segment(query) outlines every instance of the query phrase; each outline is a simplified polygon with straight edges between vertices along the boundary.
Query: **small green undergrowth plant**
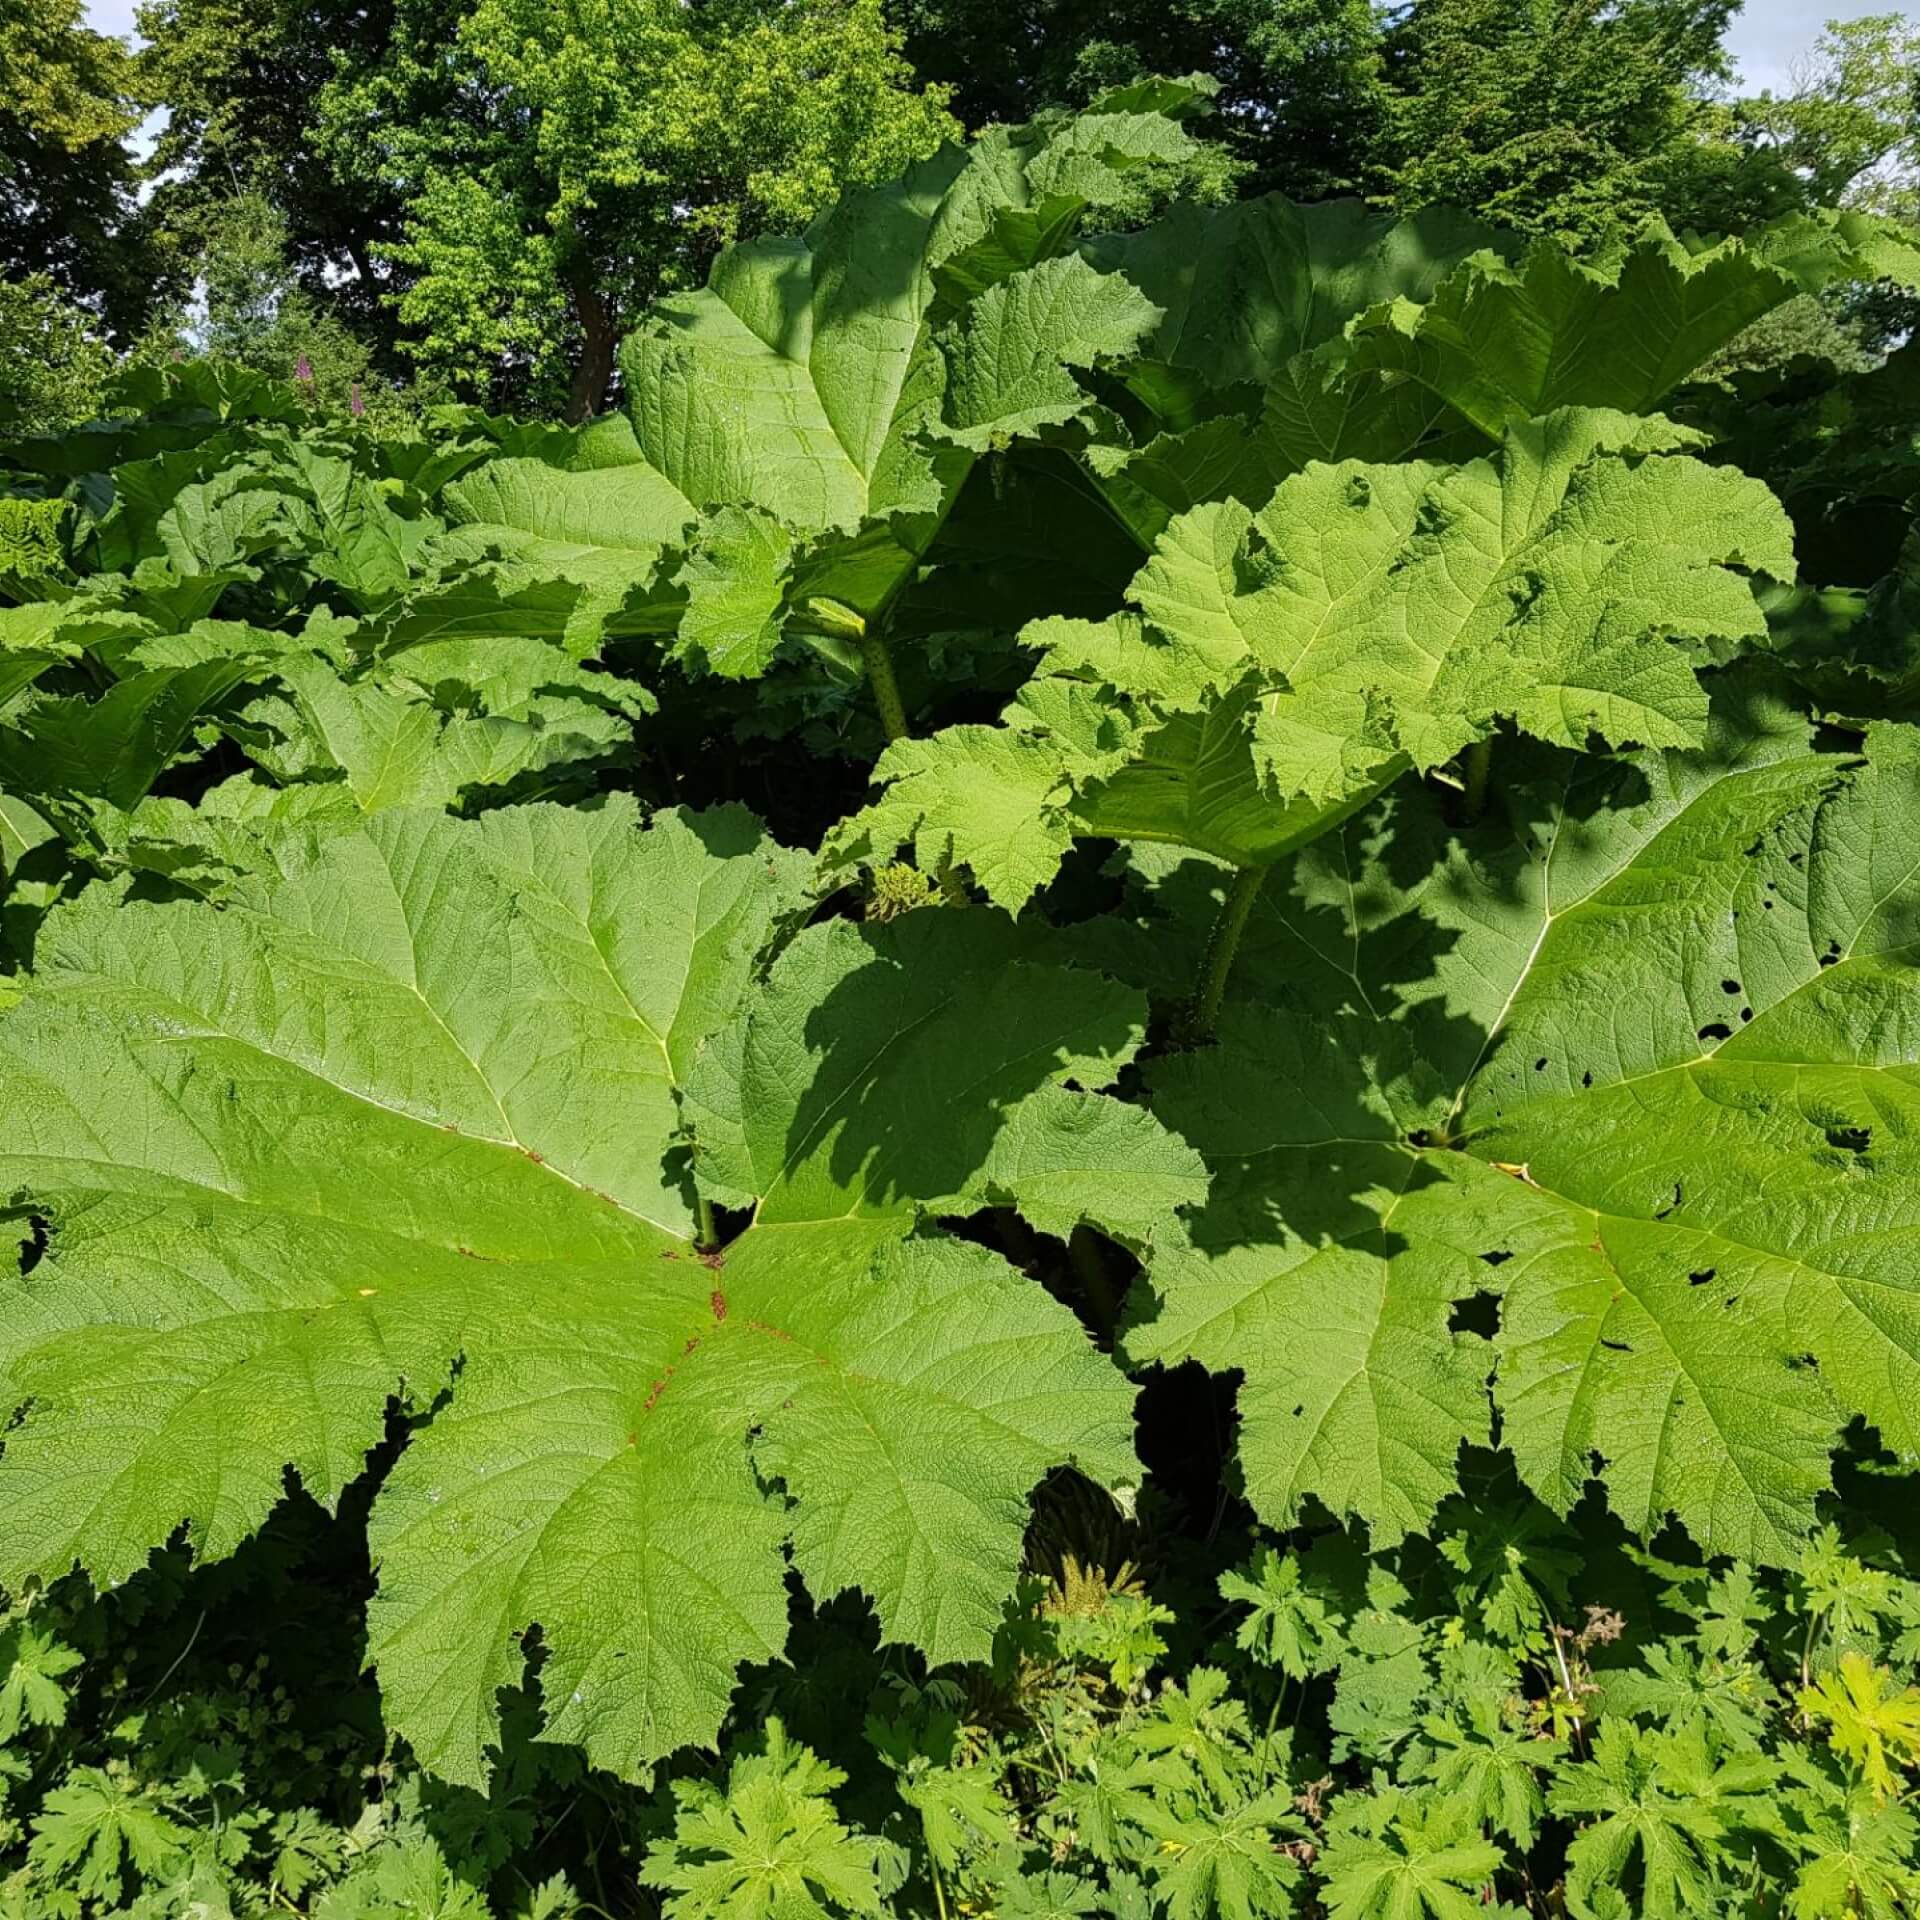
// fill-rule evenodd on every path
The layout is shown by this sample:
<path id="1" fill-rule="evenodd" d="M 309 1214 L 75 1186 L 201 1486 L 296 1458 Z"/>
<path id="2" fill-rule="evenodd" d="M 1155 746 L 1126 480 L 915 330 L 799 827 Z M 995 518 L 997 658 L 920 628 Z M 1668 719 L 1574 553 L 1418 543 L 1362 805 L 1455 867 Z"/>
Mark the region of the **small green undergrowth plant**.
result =
<path id="1" fill-rule="evenodd" d="M 1210 1539 L 1157 1501 L 1134 1523 L 1056 1484 L 1029 1539 L 1028 1565 L 984 1664 L 940 1671 L 878 1645 L 860 1607 L 798 1607 L 792 1663 L 749 1672 L 715 1757 L 682 1759 L 644 1784 L 621 1784 L 538 1739 L 536 1700 L 508 1704 L 502 1762 L 487 1795 L 439 1786 L 382 1730 L 348 1604 L 366 1569 L 353 1527 L 296 1507 L 225 1569 L 194 1572 L 174 1553 L 115 1594 L 94 1599 L 74 1583 L 8 1613 L 0 1634 L 1 1913 L 14 1917 L 313 1915 L 314 1920 L 549 1920 L 662 1913 L 676 1920 L 845 1920 L 852 1916 L 1330 1916 L 1337 1920 L 1480 1914 L 1898 1916 L 1919 1911 L 1920 1587 L 1894 1534 L 1822 1527 L 1790 1570 L 1663 1557 L 1604 1523 L 1563 1525 L 1486 1462 L 1422 1540 L 1385 1555 L 1324 1524 L 1279 1537 L 1230 1521 Z"/>

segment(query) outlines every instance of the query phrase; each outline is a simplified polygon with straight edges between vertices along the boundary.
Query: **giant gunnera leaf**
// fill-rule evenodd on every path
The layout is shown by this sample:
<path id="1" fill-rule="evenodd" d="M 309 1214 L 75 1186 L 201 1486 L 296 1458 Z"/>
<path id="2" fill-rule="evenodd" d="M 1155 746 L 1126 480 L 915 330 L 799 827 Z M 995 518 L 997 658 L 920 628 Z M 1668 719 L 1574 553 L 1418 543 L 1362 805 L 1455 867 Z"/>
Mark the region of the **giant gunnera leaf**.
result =
<path id="1" fill-rule="evenodd" d="M 1801 214 L 1711 247 L 1686 246 L 1656 220 L 1617 259 L 1596 263 L 1578 262 L 1548 240 L 1536 243 L 1517 267 L 1488 252 L 1470 258 L 1419 303 L 1398 293 L 1364 316 L 1339 364 L 1364 394 L 1368 374 L 1404 376 L 1496 437 L 1513 422 L 1571 405 L 1649 412 L 1746 328 L 1797 295 L 1814 293 L 1838 280 L 1892 279 L 1910 287 L 1920 276 L 1920 259 L 1908 235 L 1892 223 L 1859 212 Z"/>
<path id="2" fill-rule="evenodd" d="M 932 1216 L 1003 1203 L 1062 1233 L 1084 1218 L 1144 1247 L 1205 1193 L 1198 1156 L 1143 1112 L 1102 1095 L 1144 1035 L 1139 991 L 1024 958 L 997 916 L 929 913 L 893 932 L 831 923 L 798 934 L 760 991 L 757 957 L 803 903 L 799 863 L 738 810 L 661 816 L 642 832 L 629 802 L 588 811 L 506 809 L 472 822 L 398 811 L 291 852 L 236 905 L 84 905 L 48 922 L 31 991 L 0 1019 L 0 1191 L 47 1224 L 45 1255 L 0 1288 L 0 1398 L 19 1413 L 0 1456 L 0 1582 L 52 1581 L 77 1565 L 110 1586 L 179 1531 L 205 1557 L 231 1552 L 295 1482 L 329 1504 L 361 1473 L 396 1401 L 413 1430 L 373 1505 L 370 1653 L 394 1728 L 442 1775 L 475 1782 L 537 1626 L 548 1734 L 627 1774 L 717 1730 L 738 1664 L 777 1656 L 786 1637 L 788 1556 L 819 1599 L 859 1586 L 885 1632 L 941 1661 L 983 1656 L 1017 1567 L 1030 1488 L 1066 1462 L 1110 1486 L 1131 1480 L 1130 1389 L 1067 1312 L 991 1252 L 936 1230 Z M 699 1175 L 752 1214 L 719 1251 L 697 1244 Z"/>
<path id="3" fill-rule="evenodd" d="M 811 602 L 826 601 L 855 622 L 879 614 L 910 579 L 982 452 L 1074 417 L 1090 403 L 1073 371 L 1131 353 L 1162 316 L 1123 274 L 1099 271 L 1073 248 L 1082 214 L 1125 194 L 1127 174 L 1195 150 L 1176 120 L 1192 90 L 1171 89 L 1163 112 L 1095 111 L 1046 131 L 990 129 L 968 148 L 945 147 L 894 182 L 849 193 L 801 238 L 760 238 L 720 254 L 704 290 L 659 300 L 620 351 L 637 448 L 683 498 L 715 516 L 691 544 L 721 548 L 703 575 L 711 599 L 725 594 L 712 575 L 742 573 L 800 631 L 815 630 Z M 698 651 L 719 672 L 760 671 L 770 654 L 763 606 L 744 625 L 748 646 L 702 639 Z M 760 541 L 737 556 L 742 512 L 777 523 L 794 538 L 771 569 Z"/>
<path id="4" fill-rule="evenodd" d="M 1792 576 L 1791 526 L 1763 484 L 1693 458 L 1694 437 L 1664 421 L 1568 410 L 1516 428 L 1496 455 L 1462 464 L 1312 465 L 1285 481 L 1259 513 L 1231 499 L 1194 508 L 1170 523 L 1128 591 L 1132 607 L 1103 621 L 1042 618 L 1022 636 L 1043 655 L 1041 670 L 995 728 L 971 724 L 891 747 L 876 768 L 885 794 L 831 838 L 832 857 L 868 860 L 913 843 L 922 859 L 964 861 L 996 901 L 1016 910 L 1053 872 L 1076 834 L 1184 845 L 1242 866 L 1266 866 L 1336 825 L 1408 769 L 1437 768 L 1503 719 L 1558 745 L 1686 746 L 1702 739 L 1708 706 L 1696 670 L 1766 634 L 1749 575 Z"/>
<path id="5" fill-rule="evenodd" d="M 1470 255 L 1496 259 L 1507 238 L 1476 220 L 1444 208 L 1401 216 L 1372 211 L 1354 198 L 1304 205 L 1270 194 L 1218 207 L 1179 205 L 1146 229 L 1091 238 L 1084 251 L 1097 266 L 1124 274 L 1159 310 L 1161 319 L 1121 374 L 1144 419 L 1102 410 L 1099 435 L 1081 454 L 1081 477 L 1148 549 L 1173 515 L 1206 501 L 1235 498 L 1257 506 L 1280 479 L 1314 459 L 1388 461 L 1404 457 L 1432 435 L 1465 424 L 1427 387 L 1397 375 L 1351 368 L 1347 329 L 1374 309 L 1414 311 Z"/>
<path id="6" fill-rule="evenodd" d="M 1920 763 L 1904 733 L 1871 736 L 1864 755 L 1814 751 L 1803 720 L 1729 688 L 1704 749 L 1582 758 L 1510 744 L 1483 822 L 1455 825 L 1412 783 L 1275 871 L 1256 910 L 1217 1045 L 1151 1067 L 1153 1111 L 1204 1154 L 1214 1181 L 1188 1251 L 1164 1249 L 1127 1344 L 1131 1358 L 1243 1369 L 1241 1455 L 1248 1491 L 1264 1519 L 1284 1524 L 1310 1495 L 1390 1540 L 1424 1525 L 1453 1480 L 1460 1443 L 1503 1441 L 1538 1494 L 1564 1512 L 1597 1474 L 1620 1517 L 1646 1534 L 1675 1514 L 1708 1551 L 1780 1561 L 1809 1527 L 1839 1429 L 1857 1413 L 1906 1456 L 1920 1435 Z M 1094 942 L 1109 966 L 1200 939 L 1214 888 L 1191 862 L 1153 885 L 1139 948 L 1121 928 Z"/>

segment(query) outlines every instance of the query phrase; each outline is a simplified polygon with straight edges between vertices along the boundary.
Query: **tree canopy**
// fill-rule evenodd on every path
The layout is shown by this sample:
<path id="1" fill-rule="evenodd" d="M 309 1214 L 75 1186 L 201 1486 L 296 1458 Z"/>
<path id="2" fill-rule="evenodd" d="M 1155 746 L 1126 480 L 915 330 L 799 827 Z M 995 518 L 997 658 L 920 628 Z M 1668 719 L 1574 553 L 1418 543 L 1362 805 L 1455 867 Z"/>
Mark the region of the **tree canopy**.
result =
<path id="1" fill-rule="evenodd" d="M 323 93 L 314 138 L 321 151 L 366 169 L 398 201 L 397 236 L 373 248 L 398 275 L 396 309 L 409 357 L 456 388 L 483 393 L 502 385 L 583 418 L 603 403 L 619 334 L 646 298 L 699 279 L 715 251 L 746 232 L 797 229 L 842 186 L 887 178 L 958 130 L 939 89 L 916 86 L 876 0 L 807 0 L 776 10 L 742 0 L 690 10 L 674 0 L 480 0 L 450 24 L 444 0 L 400 0 L 380 59 L 340 70 Z"/>
<path id="2" fill-rule="evenodd" d="M 1385 43 L 1387 74 L 1376 152 L 1379 179 L 1401 206 L 1465 205 L 1504 225 L 1579 242 L 1611 238 L 1651 213 L 1678 213 L 1670 198 L 1674 155 L 1715 134 L 1702 89 L 1728 72 L 1720 41 L 1739 0 L 1437 0 L 1418 0 L 1391 29 Z"/>
<path id="3" fill-rule="evenodd" d="M 1203 72 L 1219 80 L 1217 133 L 1246 171 L 1249 190 L 1278 189 L 1300 199 L 1356 190 L 1365 183 L 1372 161 L 1371 140 L 1384 100 L 1381 68 L 1382 16 L 1371 0 L 1033 0 L 1012 9 L 998 0 L 897 0 L 891 11 L 904 29 L 906 55 L 919 74 L 953 88 L 953 108 L 970 127 L 1022 121 L 1047 108 L 1077 107 L 1146 73 L 1173 75 Z"/>
<path id="4" fill-rule="evenodd" d="M 370 386 L 584 419 L 618 396 L 617 343 L 649 300 L 698 286 L 723 246 L 759 234 L 797 235 L 836 192 L 889 177 L 966 131 L 1055 120 L 1154 76 L 1205 76 L 1175 118 L 1198 138 L 1176 163 L 1136 173 L 1112 223 L 1145 223 L 1173 190 L 1203 201 L 1277 191 L 1304 203 L 1348 193 L 1398 213 L 1453 206 L 1508 232 L 1612 256 L 1657 217 L 1676 235 L 1728 233 L 1828 204 L 1910 215 L 1919 36 L 1895 13 L 1831 24 L 1787 85 L 1743 96 L 1723 45 L 1736 0 L 1111 0 L 698 0 L 144 0 L 138 54 L 80 25 L 80 0 L 23 0 L 0 32 L 0 256 L 14 273 L 40 272 L 86 310 L 60 337 L 93 331 L 124 345 L 160 311 L 168 336 L 278 377 L 325 360 L 339 397 Z M 1781 365 L 1803 350 L 1862 365 L 1912 326 L 1911 297 L 1851 284 L 1779 311 L 1727 364 Z M 185 300 L 220 304 L 201 270 L 216 251 L 234 254 L 258 312 L 251 335 L 186 325 Z M 143 177 L 126 137 L 154 103 L 165 109 Z"/>
<path id="5" fill-rule="evenodd" d="M 126 140 L 144 112 L 137 64 L 123 42 L 85 27 L 83 0 L 12 0 L 0 20 L 0 270 L 10 279 L 43 273 L 68 292 L 94 296 L 107 323 L 123 334 L 139 325 L 151 287 L 139 259 L 143 225 L 134 202 L 135 168 Z"/>

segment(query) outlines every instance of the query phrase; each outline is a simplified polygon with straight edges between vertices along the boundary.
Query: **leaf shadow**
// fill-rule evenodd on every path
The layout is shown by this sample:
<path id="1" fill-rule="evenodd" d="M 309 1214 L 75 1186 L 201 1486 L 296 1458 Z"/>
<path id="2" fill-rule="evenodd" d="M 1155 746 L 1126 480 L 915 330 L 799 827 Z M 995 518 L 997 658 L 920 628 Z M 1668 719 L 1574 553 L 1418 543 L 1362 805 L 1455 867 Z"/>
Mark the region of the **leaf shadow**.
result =
<path id="1" fill-rule="evenodd" d="M 975 1193 L 1018 1105 L 1050 1086 L 1068 1103 L 1110 1081 L 1139 1038 L 1143 1011 L 1137 995 L 1112 981 L 1043 963 L 1044 929 L 1021 929 L 996 912 L 926 909 L 891 925 L 835 923 L 830 936 L 860 953 L 803 1019 L 807 1077 L 786 1127 L 785 1168 L 790 1175 L 818 1168 L 866 1207 L 916 1207 Z M 1093 1084 L 1077 1091 L 1062 1085 L 1073 1060 L 1088 1056 L 1113 1065 L 1089 1073 Z"/>
<path id="2" fill-rule="evenodd" d="M 1463 1090 L 1507 1044 L 1502 1019 L 1545 926 L 1548 862 L 1606 839 L 1605 823 L 1651 797 L 1647 775 L 1631 761 L 1577 756 L 1505 738 L 1500 775 L 1479 818 L 1467 820 L 1461 798 L 1406 779 L 1357 816 L 1277 866 L 1257 900 L 1238 955 L 1216 1049 L 1160 1063 L 1152 1073 L 1154 1110 L 1203 1153 L 1213 1180 L 1208 1202 L 1187 1217 L 1195 1244 L 1211 1252 L 1274 1245 L 1290 1265 L 1307 1250 L 1346 1247 L 1386 1261 L 1409 1248 L 1392 1216 L 1448 1176 L 1439 1153 L 1455 1145 Z M 1197 858 L 1169 865 L 1162 858 L 1135 882 L 1128 935 L 1114 950 L 1150 954 L 1161 993 L 1192 979 L 1226 879 L 1222 868 Z M 1089 949 L 1102 939 L 1073 930 Z"/>

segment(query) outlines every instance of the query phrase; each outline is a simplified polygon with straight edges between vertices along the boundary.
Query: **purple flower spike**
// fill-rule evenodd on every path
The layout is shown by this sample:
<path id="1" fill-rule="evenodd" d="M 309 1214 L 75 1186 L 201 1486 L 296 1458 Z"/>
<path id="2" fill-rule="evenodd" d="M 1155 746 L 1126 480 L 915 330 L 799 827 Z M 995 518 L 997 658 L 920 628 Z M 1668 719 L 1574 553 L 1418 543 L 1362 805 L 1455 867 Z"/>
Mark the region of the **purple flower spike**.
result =
<path id="1" fill-rule="evenodd" d="M 295 371 L 295 379 L 301 383 L 312 384 L 314 377 L 310 361 L 307 355 L 303 353 L 297 359 Z"/>

